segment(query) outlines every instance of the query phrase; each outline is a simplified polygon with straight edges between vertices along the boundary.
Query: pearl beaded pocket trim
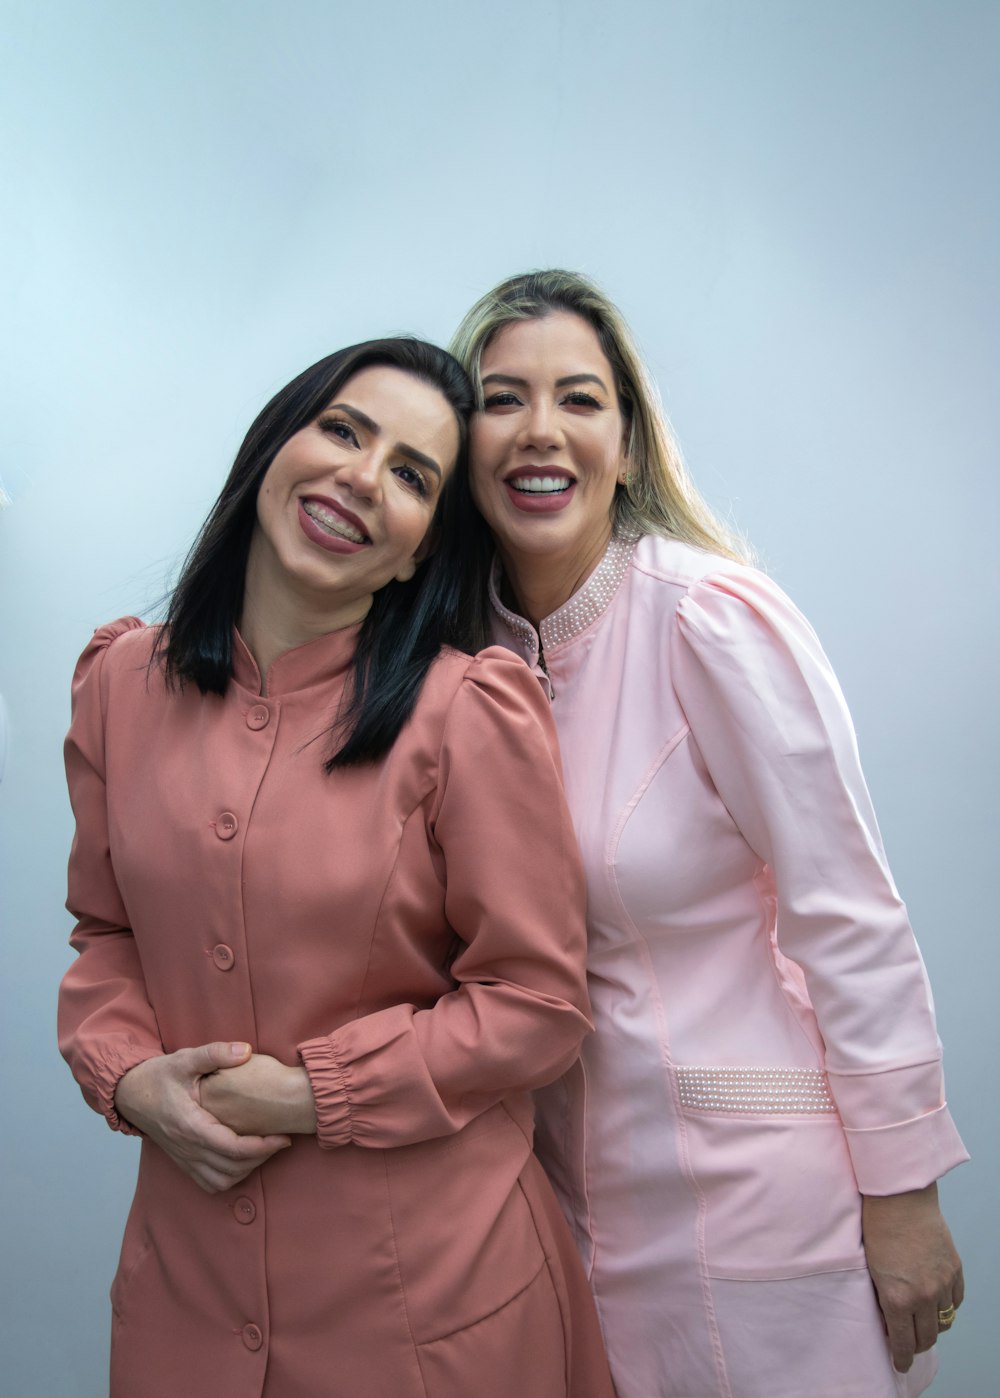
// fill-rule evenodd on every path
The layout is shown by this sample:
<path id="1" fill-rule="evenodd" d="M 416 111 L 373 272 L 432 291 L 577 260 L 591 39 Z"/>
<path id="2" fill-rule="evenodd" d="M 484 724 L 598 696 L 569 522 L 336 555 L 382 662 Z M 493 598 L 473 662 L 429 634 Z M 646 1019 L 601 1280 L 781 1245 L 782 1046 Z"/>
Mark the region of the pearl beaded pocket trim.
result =
<path id="1" fill-rule="evenodd" d="M 825 1073 L 820 1069 L 748 1067 L 677 1067 L 676 1072 L 682 1106 L 692 1111 L 751 1114 L 810 1114 L 836 1112 L 836 1106 L 830 1092 Z"/>

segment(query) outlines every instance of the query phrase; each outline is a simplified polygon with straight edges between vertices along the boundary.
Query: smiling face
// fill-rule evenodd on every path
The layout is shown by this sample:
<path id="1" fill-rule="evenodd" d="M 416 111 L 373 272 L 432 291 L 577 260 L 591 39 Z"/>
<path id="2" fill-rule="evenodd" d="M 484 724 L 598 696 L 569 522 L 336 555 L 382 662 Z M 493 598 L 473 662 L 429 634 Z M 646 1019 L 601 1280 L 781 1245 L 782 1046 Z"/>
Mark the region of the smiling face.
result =
<path id="1" fill-rule="evenodd" d="M 496 334 L 481 355 L 481 372 L 484 406 L 475 416 L 471 428 L 471 483 L 475 501 L 494 534 L 508 576 L 516 590 L 555 593 L 553 610 L 581 584 L 601 559 L 611 536 L 615 488 L 625 477 L 624 425 L 611 366 L 592 327 L 579 316 L 562 311 L 507 325 Z"/>
<path id="2" fill-rule="evenodd" d="M 406 582 L 415 573 L 442 489 L 459 453 L 459 429 L 451 406 L 436 388 L 395 367 L 378 365 L 363 369 L 343 385 L 329 406 L 281 446 L 261 483 L 247 574 L 247 600 L 255 608 L 276 604 L 287 610 L 301 607 L 328 622 L 329 631 L 354 623 L 366 615 L 373 594 L 394 578 Z"/>

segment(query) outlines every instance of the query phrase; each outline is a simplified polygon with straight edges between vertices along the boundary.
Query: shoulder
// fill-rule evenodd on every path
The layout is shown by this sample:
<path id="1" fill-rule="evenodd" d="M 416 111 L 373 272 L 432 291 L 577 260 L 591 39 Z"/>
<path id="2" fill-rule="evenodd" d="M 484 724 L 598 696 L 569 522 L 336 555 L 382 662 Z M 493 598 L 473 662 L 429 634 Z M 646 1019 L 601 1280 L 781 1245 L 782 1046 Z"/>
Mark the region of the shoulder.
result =
<path id="1" fill-rule="evenodd" d="M 682 595 L 705 580 L 717 576 L 731 575 L 737 578 L 745 575 L 763 577 L 757 569 L 676 539 L 660 535 L 648 534 L 638 540 L 632 560 L 632 570 L 641 579 L 646 579 L 651 586 L 659 585 L 675 589 Z"/>
<path id="2" fill-rule="evenodd" d="M 448 649 L 442 651 L 428 673 L 408 735 L 407 747 L 415 745 L 449 766 L 455 761 L 481 757 L 491 748 L 508 750 L 519 745 L 530 751 L 555 745 L 555 732 L 549 704 L 535 676 L 522 659 L 501 647 L 491 646 L 473 656 Z"/>
<path id="3" fill-rule="evenodd" d="M 636 546 L 632 567 L 636 590 L 654 594 L 662 605 L 674 612 L 682 635 L 698 633 L 718 641 L 771 632 L 780 635 L 788 632 L 812 635 L 809 624 L 779 585 L 761 570 L 675 539 L 646 534 Z"/>
<path id="4" fill-rule="evenodd" d="M 420 701 L 447 708 L 487 700 L 502 706 L 547 711 L 547 702 L 535 675 L 521 658 L 502 646 L 492 645 L 472 656 L 446 647 L 442 650 L 429 671 Z"/>
<path id="5" fill-rule="evenodd" d="M 72 684 L 74 699 L 82 692 L 99 683 L 107 685 L 115 673 L 146 672 L 160 632 L 160 627 L 149 627 L 135 616 L 126 616 L 97 628 L 77 661 Z"/>
<path id="6" fill-rule="evenodd" d="M 526 792 L 543 793 L 562 778 L 556 732 L 550 705 L 535 675 L 522 659 L 501 647 L 491 646 L 472 656 L 445 651 L 430 678 L 443 688 L 434 726 L 435 778 L 442 802 L 447 791 L 485 801 L 504 793 L 514 807 Z"/>
<path id="7" fill-rule="evenodd" d="M 81 654 L 80 661 L 100 657 L 114 645 L 116 649 L 116 658 L 126 654 L 137 655 L 142 651 L 148 654 L 160 628 L 148 626 L 136 616 L 126 616 L 97 627 Z"/>

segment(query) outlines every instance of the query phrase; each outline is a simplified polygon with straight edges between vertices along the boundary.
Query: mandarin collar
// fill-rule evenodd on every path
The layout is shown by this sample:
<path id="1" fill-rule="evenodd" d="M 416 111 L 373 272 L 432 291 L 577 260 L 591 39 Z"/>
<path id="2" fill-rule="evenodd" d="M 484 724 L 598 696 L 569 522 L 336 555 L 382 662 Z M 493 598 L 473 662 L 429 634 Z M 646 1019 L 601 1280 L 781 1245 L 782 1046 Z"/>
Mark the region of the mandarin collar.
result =
<path id="1" fill-rule="evenodd" d="M 562 606 L 542 620 L 537 632 L 530 621 L 507 608 L 499 596 L 502 571 L 499 555 L 494 558 L 489 584 L 489 596 L 492 607 L 513 634 L 530 647 L 539 641 L 543 652 L 547 657 L 558 647 L 569 642 L 586 630 L 605 613 L 619 589 L 627 572 L 640 535 L 613 536 L 601 561 L 582 585 Z"/>
<path id="2" fill-rule="evenodd" d="M 281 654 L 271 664 L 267 672 L 267 698 L 276 698 L 319 684 L 330 683 L 344 676 L 353 661 L 361 622 L 329 633 Z M 257 663 L 237 630 L 234 630 L 233 663 L 233 677 L 238 684 L 257 695 L 262 695 L 263 683 Z"/>

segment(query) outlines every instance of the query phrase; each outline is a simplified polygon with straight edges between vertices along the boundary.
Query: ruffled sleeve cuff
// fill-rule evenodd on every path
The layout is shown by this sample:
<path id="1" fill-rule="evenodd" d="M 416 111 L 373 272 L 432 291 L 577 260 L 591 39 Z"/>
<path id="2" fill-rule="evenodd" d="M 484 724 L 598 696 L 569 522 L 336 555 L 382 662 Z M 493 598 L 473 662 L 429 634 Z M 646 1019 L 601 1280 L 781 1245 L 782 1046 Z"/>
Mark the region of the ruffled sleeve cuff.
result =
<path id="1" fill-rule="evenodd" d="M 95 1073 L 97 1105 L 111 1129 L 126 1135 L 140 1137 L 144 1134 L 119 1115 L 115 1103 L 115 1095 L 118 1084 L 128 1071 L 151 1058 L 161 1056 L 163 1051 L 160 1047 L 144 1048 L 135 1045 L 127 1052 L 117 1049 L 110 1050 Z"/>
<path id="2" fill-rule="evenodd" d="M 309 1078 L 316 1104 L 317 1137 L 320 1148 L 330 1150 L 350 1143 L 353 1138 L 351 1104 L 346 1069 L 337 1061 L 331 1039 L 326 1035 L 298 1045 L 298 1051 Z"/>

